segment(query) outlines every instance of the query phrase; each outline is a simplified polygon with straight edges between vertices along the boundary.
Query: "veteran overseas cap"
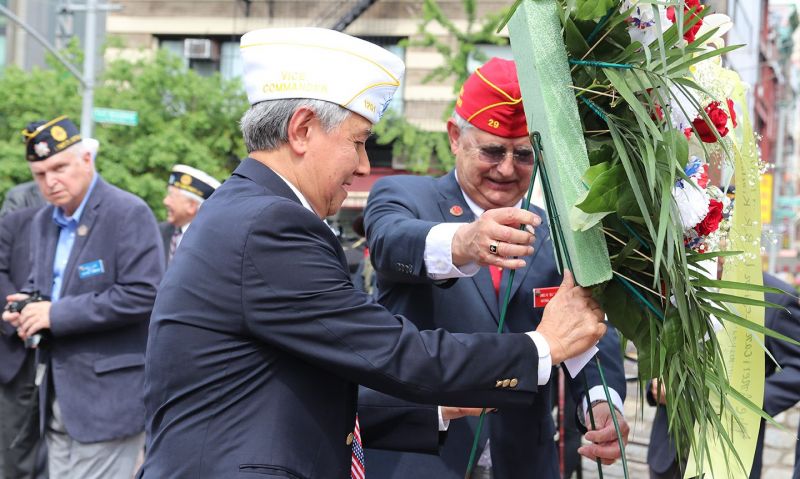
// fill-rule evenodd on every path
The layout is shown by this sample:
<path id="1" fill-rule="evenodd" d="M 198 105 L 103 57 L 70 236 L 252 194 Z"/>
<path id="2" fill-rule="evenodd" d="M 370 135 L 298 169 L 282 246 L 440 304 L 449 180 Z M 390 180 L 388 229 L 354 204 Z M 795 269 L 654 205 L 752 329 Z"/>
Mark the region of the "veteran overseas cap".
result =
<path id="1" fill-rule="evenodd" d="M 52 156 L 57 154 L 82 140 L 78 129 L 75 124 L 65 116 L 60 116 L 50 121 L 38 121 L 28 124 L 22 133 L 26 146 L 26 159 L 29 161 L 40 161 L 45 160 Z"/>
<path id="2" fill-rule="evenodd" d="M 522 104 L 522 99 L 515 62 L 495 57 L 477 69 L 465 82 L 457 98 L 455 110 L 460 116 L 479 129 L 504 138 L 516 138 L 528 135 L 527 123 Z"/>
<path id="3" fill-rule="evenodd" d="M 304 98 L 323 100 L 337 104 L 364 117 L 375 124 L 382 116 L 400 83 L 405 69 L 403 61 L 397 56 L 374 44 L 336 31 L 319 28 L 275 28 L 257 30 L 245 34 L 241 39 L 241 51 L 244 69 L 244 81 L 250 105 L 267 100 Z"/>
<path id="4" fill-rule="evenodd" d="M 178 188 L 183 192 L 192 196 L 201 201 L 208 199 L 215 190 L 221 183 L 217 180 L 203 171 L 186 165 L 179 164 L 174 166 L 170 173 L 168 185 Z"/>

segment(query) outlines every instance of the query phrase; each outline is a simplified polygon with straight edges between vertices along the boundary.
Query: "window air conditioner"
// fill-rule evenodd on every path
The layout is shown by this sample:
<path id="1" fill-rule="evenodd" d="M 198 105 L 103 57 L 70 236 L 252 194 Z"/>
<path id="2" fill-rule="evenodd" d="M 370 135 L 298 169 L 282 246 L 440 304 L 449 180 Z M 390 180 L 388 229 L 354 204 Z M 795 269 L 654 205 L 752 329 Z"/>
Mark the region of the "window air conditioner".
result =
<path id="1" fill-rule="evenodd" d="M 185 58 L 195 60 L 215 60 L 218 56 L 218 50 L 212 40 L 208 39 L 184 39 L 184 54 Z"/>

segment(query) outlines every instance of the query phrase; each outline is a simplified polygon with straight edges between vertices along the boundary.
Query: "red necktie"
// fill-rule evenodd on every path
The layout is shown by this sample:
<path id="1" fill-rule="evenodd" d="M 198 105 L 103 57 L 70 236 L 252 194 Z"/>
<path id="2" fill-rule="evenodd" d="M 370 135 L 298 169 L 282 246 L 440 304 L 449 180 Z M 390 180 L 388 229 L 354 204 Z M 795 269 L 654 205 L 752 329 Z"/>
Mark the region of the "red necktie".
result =
<path id="1" fill-rule="evenodd" d="M 490 265 L 489 268 L 493 285 L 497 296 L 499 297 L 500 286 L 502 277 L 502 268 L 494 265 Z"/>
<path id="2" fill-rule="evenodd" d="M 354 435 L 354 439 L 352 445 L 351 474 L 351 479 L 365 479 L 365 467 L 364 452 L 362 447 L 358 415 L 356 415 Z"/>

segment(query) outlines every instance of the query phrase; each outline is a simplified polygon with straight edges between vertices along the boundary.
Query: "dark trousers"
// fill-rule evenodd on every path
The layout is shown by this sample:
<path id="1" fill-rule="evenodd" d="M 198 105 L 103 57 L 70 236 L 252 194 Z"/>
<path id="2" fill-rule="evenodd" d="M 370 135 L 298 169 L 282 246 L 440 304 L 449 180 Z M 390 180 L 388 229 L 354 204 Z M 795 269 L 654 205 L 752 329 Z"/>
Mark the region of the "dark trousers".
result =
<path id="1" fill-rule="evenodd" d="M 24 479 L 33 478 L 36 462 L 37 444 L 39 440 L 38 409 L 38 395 L 34 385 L 36 367 L 34 350 L 30 350 L 27 355 L 19 372 L 8 384 L 0 385 L 0 479 Z"/>

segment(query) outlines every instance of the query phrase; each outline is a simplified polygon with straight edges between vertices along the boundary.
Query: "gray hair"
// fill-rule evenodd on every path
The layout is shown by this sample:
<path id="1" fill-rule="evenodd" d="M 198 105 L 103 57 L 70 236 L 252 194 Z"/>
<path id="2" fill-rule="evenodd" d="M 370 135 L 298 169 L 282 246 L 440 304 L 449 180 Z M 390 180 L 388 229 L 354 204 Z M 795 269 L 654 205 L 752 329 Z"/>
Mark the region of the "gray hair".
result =
<path id="1" fill-rule="evenodd" d="M 99 142 L 96 140 L 87 138 L 81 141 L 79 141 L 62 151 L 69 151 L 73 155 L 80 157 L 83 157 L 87 153 L 89 153 L 91 157 L 93 163 L 96 156 L 99 145 Z"/>
<path id="2" fill-rule="evenodd" d="M 464 132 L 468 132 L 476 128 L 473 124 L 470 123 L 459 114 L 454 111 L 451 117 L 457 127 L 458 127 L 460 131 Z"/>
<path id="3" fill-rule="evenodd" d="M 324 129 L 329 133 L 338 128 L 350 116 L 350 111 L 336 104 L 322 100 L 308 99 L 282 99 L 280 100 L 270 100 L 257 103 L 249 108 L 240 121 L 240 125 L 248 153 L 255 151 L 271 151 L 288 142 L 288 124 L 293 114 L 301 107 L 306 107 L 314 111 Z"/>

